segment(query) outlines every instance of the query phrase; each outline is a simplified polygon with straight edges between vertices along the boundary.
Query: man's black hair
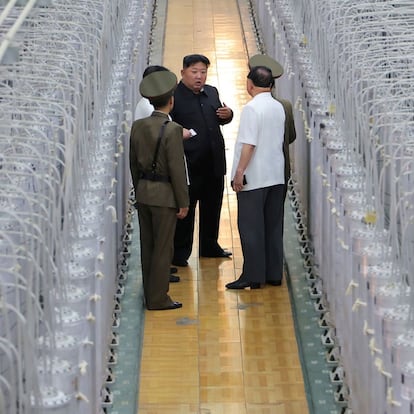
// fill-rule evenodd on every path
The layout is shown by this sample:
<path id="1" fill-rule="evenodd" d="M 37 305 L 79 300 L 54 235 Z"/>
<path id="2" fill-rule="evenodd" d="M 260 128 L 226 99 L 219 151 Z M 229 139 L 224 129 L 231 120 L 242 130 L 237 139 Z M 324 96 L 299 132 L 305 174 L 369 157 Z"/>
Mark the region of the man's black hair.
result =
<path id="1" fill-rule="evenodd" d="M 247 78 L 251 80 L 255 86 L 265 88 L 272 88 L 274 84 L 274 80 L 272 76 L 272 71 L 268 67 L 262 66 L 256 66 L 252 68 L 251 69 L 247 77 Z"/>
<path id="2" fill-rule="evenodd" d="M 160 65 L 150 65 L 152 66 L 148 66 L 144 71 L 142 77 L 144 78 L 148 75 L 154 72 L 163 71 L 167 71 L 169 70 L 165 67 Z"/>
<path id="3" fill-rule="evenodd" d="M 209 67 L 210 63 L 209 59 L 205 56 L 200 54 L 190 54 L 192 55 L 188 55 L 183 58 L 183 68 L 187 68 L 195 64 L 200 62 L 204 64 L 208 67 Z"/>

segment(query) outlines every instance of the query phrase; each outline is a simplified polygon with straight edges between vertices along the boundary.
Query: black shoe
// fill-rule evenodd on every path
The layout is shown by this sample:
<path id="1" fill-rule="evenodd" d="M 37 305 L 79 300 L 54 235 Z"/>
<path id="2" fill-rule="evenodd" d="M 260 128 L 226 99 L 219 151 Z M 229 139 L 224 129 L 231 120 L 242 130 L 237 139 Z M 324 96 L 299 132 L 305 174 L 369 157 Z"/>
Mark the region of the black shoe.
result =
<path id="1" fill-rule="evenodd" d="M 170 274 L 169 277 L 169 282 L 172 283 L 176 283 L 180 281 L 180 277 L 176 275 Z"/>
<path id="2" fill-rule="evenodd" d="M 266 284 L 274 286 L 281 286 L 282 284 L 282 280 L 266 280 Z"/>
<path id="3" fill-rule="evenodd" d="M 232 252 L 223 249 L 221 250 L 216 252 L 210 253 L 211 252 L 204 253 L 204 252 L 200 254 L 201 257 L 214 258 L 229 258 L 232 254 Z"/>
<path id="4" fill-rule="evenodd" d="M 175 266 L 183 267 L 187 267 L 188 265 L 188 264 L 187 260 L 183 259 L 173 259 L 172 264 Z"/>
<path id="5" fill-rule="evenodd" d="M 254 282 L 248 282 L 237 280 L 233 282 L 231 282 L 225 285 L 227 289 L 240 289 L 238 290 L 244 289 L 250 287 L 250 289 L 260 289 L 261 286 L 260 283 Z"/>
<path id="6" fill-rule="evenodd" d="M 182 307 L 182 303 L 174 301 L 173 300 L 172 304 L 166 307 L 162 308 L 148 308 L 148 310 L 168 310 L 180 308 Z"/>
<path id="7" fill-rule="evenodd" d="M 170 267 L 170 274 L 172 274 L 177 273 L 178 269 L 175 267 Z"/>

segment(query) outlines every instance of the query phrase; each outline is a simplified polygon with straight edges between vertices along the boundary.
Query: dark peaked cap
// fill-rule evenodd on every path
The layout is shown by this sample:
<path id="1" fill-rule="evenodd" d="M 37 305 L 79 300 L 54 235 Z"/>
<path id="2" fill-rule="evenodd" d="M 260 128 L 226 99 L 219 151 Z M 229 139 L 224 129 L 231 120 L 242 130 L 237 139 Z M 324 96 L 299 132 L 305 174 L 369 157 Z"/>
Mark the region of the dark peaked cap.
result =
<path id="1" fill-rule="evenodd" d="M 170 71 L 158 71 L 150 74 L 144 77 L 141 82 L 139 88 L 140 92 L 142 96 L 149 99 L 154 98 L 160 97 L 167 94 L 171 93 L 171 96 L 176 87 L 177 83 L 177 78 L 175 74 Z"/>
<path id="2" fill-rule="evenodd" d="M 275 60 L 267 55 L 261 54 L 256 54 L 250 58 L 248 64 L 250 68 L 250 69 L 257 66 L 263 66 L 268 68 L 271 70 L 273 78 L 277 78 L 281 76 L 284 72 L 284 70 L 282 66 Z"/>

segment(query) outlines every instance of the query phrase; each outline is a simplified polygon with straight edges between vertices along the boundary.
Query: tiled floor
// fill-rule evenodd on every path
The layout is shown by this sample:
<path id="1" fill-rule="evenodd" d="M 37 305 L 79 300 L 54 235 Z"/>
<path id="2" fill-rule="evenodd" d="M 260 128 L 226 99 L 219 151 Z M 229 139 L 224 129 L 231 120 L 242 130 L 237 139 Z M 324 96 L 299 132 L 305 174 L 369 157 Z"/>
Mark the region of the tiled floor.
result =
<path id="1" fill-rule="evenodd" d="M 304 383 L 295 335 L 288 290 L 286 283 L 281 287 L 269 287 L 254 291 L 227 291 L 224 286 L 239 276 L 242 263 L 242 257 L 236 222 L 236 197 L 227 183 L 223 205 L 220 235 L 220 245 L 233 250 L 233 259 L 199 259 L 194 253 L 190 260 L 190 267 L 180 269 L 181 282 L 170 286 L 171 297 L 184 303 L 183 309 L 161 312 L 146 312 L 139 383 L 138 414 L 303 414 L 308 412 Z M 183 55 L 190 53 L 201 53 L 208 56 L 212 63 L 207 82 L 218 87 L 222 100 L 235 111 L 233 123 L 222 127 L 226 141 L 228 166 L 231 167 L 232 155 L 241 108 L 249 99 L 245 90 L 248 57 L 243 39 L 237 0 L 176 0 L 168 2 L 164 55 L 162 63 L 179 76 Z M 194 252 L 198 252 L 196 239 Z"/>

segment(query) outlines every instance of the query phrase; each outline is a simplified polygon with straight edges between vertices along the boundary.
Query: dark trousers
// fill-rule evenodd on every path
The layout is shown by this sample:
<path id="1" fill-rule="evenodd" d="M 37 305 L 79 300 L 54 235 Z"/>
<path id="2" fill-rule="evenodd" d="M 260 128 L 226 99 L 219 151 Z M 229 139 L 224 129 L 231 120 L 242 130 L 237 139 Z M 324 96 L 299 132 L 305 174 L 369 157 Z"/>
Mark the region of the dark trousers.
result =
<path id="1" fill-rule="evenodd" d="M 175 233 L 174 242 L 174 260 L 186 260 L 190 257 L 192 250 L 194 233 L 195 213 L 197 202 L 199 203 L 199 255 L 208 255 L 216 253 L 221 249 L 217 242 L 219 233 L 219 226 L 223 195 L 224 185 L 224 177 L 202 176 L 192 176 L 189 191 L 190 202 L 188 215 L 182 220 L 178 220 Z"/>
<path id="2" fill-rule="evenodd" d="M 240 278 L 242 281 L 263 283 L 267 280 L 278 281 L 282 279 L 283 273 L 283 235 L 284 201 L 285 194 L 284 185 L 276 185 L 268 187 L 249 191 L 242 191 L 237 193 L 238 205 L 238 225 L 244 261 L 242 273 Z"/>
<path id="3" fill-rule="evenodd" d="M 149 206 L 138 202 L 138 212 L 140 235 L 141 263 L 145 301 L 147 309 L 158 309 L 170 306 L 173 302 L 168 294 L 169 288 L 169 271 L 173 254 L 173 240 L 175 228 L 177 220 L 175 208 Z"/>

